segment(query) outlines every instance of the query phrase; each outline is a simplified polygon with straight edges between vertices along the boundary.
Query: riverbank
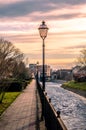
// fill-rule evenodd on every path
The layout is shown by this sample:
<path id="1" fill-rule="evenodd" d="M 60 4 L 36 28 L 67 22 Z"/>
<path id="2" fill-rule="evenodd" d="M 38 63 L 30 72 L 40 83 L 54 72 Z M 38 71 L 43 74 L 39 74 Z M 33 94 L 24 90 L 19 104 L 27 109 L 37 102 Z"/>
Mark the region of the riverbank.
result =
<path id="1" fill-rule="evenodd" d="M 85 97 L 86 99 L 86 83 L 76 83 L 73 81 L 69 81 L 71 82 L 62 83 L 64 84 L 60 87 L 64 87 L 63 88 L 73 92 L 80 95 L 81 96 Z"/>

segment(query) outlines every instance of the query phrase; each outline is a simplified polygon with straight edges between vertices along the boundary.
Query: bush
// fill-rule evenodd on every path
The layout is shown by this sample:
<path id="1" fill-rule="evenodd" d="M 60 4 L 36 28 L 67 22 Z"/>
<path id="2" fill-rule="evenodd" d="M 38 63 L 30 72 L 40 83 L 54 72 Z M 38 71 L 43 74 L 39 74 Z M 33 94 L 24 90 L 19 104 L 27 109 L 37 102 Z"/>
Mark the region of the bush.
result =
<path id="1" fill-rule="evenodd" d="M 73 75 L 75 81 L 80 82 L 86 82 L 86 75 L 83 75 L 78 73 Z"/>
<path id="2" fill-rule="evenodd" d="M 27 84 L 29 84 L 31 80 L 27 81 L 28 80 L 23 80 L 13 79 L 10 79 L 6 80 L 4 82 L 4 79 L 1 83 L 0 81 L 0 90 L 3 90 L 5 92 L 19 92 L 26 88 Z"/>
<path id="3" fill-rule="evenodd" d="M 24 81 L 14 80 L 12 81 L 8 81 L 4 83 L 1 85 L 0 84 L 0 88 L 5 88 L 4 91 L 7 92 L 17 92 L 21 91 L 26 88 L 27 84 L 28 83 Z"/>
<path id="4" fill-rule="evenodd" d="M 28 83 L 29 85 L 30 81 L 24 80 L 14 80 L 9 82 L 11 82 L 11 83 L 8 89 L 9 92 L 16 92 L 21 91 L 25 89 Z"/>
<path id="5" fill-rule="evenodd" d="M 10 82 L 10 83 L 9 87 L 7 91 L 10 92 L 15 92 L 22 91 L 22 82 L 18 81 L 14 81 Z"/>
<path id="6" fill-rule="evenodd" d="M 28 83 L 27 81 L 23 80 L 22 83 L 22 90 L 25 89 Z"/>

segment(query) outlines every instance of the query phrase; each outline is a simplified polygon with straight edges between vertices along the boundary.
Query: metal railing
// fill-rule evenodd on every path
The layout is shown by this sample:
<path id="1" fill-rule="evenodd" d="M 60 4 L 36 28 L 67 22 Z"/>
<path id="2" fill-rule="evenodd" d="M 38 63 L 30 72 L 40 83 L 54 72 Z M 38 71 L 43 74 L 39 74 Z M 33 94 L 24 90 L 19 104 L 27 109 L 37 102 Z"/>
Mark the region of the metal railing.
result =
<path id="1" fill-rule="evenodd" d="M 56 113 L 56 111 L 51 103 L 51 99 L 47 97 L 47 93 L 43 91 L 42 86 L 37 80 L 37 89 L 39 93 L 40 98 L 42 105 L 42 120 L 44 117 L 45 121 L 45 125 L 47 129 L 48 130 L 67 130 L 67 129 L 60 116 L 60 111 L 57 111 Z"/>

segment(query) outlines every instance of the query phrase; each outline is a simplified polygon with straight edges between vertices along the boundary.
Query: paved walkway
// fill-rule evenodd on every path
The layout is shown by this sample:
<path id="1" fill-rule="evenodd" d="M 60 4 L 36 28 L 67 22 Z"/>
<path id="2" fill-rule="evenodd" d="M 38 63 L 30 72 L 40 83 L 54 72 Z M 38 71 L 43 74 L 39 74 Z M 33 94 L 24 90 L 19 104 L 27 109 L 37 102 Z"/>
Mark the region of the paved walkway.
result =
<path id="1" fill-rule="evenodd" d="M 27 87 L 18 97 L 11 105 L 2 115 L 0 121 L 0 130 L 45 130 L 44 123 L 45 122 L 39 122 L 39 120 L 41 112 L 40 103 L 39 98 L 37 93 L 35 80 L 33 80 L 30 85 L 27 86 Z M 38 118 L 38 123 L 37 121 Z"/>

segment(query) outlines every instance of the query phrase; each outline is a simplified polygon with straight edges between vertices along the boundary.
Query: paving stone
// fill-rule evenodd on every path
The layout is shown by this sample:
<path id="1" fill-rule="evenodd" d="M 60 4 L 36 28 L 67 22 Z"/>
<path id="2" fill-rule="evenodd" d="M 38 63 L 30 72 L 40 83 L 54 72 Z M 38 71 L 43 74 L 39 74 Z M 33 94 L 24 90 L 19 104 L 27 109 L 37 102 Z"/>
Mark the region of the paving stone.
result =
<path id="1" fill-rule="evenodd" d="M 35 80 L 33 80 L 30 85 L 27 86 L 27 87 L 17 98 L 10 106 L 2 115 L 0 119 L 0 130 L 41 130 L 45 130 L 44 122 L 38 122 L 37 121 L 37 114 L 40 115 L 41 111 L 41 107 L 40 109 L 40 113 L 37 113 L 37 100 L 39 105 L 41 104 L 39 98 L 36 88 L 36 85 Z M 39 127 L 40 125 L 39 129 L 37 129 L 37 124 L 39 123 Z M 38 101 L 37 99 L 38 96 Z"/>

